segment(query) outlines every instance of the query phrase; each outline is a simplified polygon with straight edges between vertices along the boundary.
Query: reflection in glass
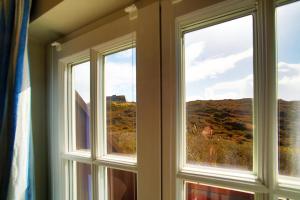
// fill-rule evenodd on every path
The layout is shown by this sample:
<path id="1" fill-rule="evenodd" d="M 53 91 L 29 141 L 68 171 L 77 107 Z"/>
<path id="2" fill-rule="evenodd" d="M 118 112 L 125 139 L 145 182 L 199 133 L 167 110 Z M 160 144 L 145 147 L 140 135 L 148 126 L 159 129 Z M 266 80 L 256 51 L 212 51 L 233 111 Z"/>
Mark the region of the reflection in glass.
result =
<path id="1" fill-rule="evenodd" d="M 187 182 L 186 185 L 186 200 L 254 200 L 254 196 L 253 194 L 244 192 L 231 190 L 222 188 L 214 187 L 210 186 Z"/>
<path id="2" fill-rule="evenodd" d="M 298 20 L 300 17 L 300 2 L 296 2 L 276 8 L 277 48 L 277 54 L 278 62 L 277 60 L 278 76 L 278 124 L 279 146 L 279 174 L 284 175 L 300 177 L 300 86 L 300 40 L 299 36 L 300 32 L 300 28 Z"/>
<path id="3" fill-rule="evenodd" d="M 90 119 L 90 62 L 88 61 L 83 63 L 72 66 L 73 86 L 73 98 L 75 101 L 74 107 L 75 113 L 75 121 L 73 126 L 75 129 L 76 150 L 81 150 L 90 149 L 90 129 L 89 125 Z"/>
<path id="4" fill-rule="evenodd" d="M 106 120 L 107 142 L 107 153 L 122 154 L 135 156 L 136 152 L 136 65 L 135 56 L 136 52 L 135 48 L 125 50 L 105 56 L 104 62 L 105 74 L 105 85 L 106 107 Z"/>
<path id="5" fill-rule="evenodd" d="M 136 181 L 137 178 L 135 173 L 120 170 L 108 168 L 107 171 L 109 200 L 137 200 L 137 188 Z"/>
<path id="6" fill-rule="evenodd" d="M 253 92 L 253 21 L 252 16 L 248 16 L 190 32 L 184 34 L 185 87 L 186 117 L 186 158 L 188 164 L 199 164 L 207 166 L 220 167 L 235 168 L 247 170 L 252 170 L 253 144 L 253 108 L 252 104 Z"/>
<path id="7" fill-rule="evenodd" d="M 92 182 L 91 171 L 91 167 L 90 165 L 77 162 L 76 161 L 77 175 L 77 179 L 76 184 L 77 182 L 77 187 L 75 192 L 77 193 L 77 200 L 91 200 L 92 198 Z"/>

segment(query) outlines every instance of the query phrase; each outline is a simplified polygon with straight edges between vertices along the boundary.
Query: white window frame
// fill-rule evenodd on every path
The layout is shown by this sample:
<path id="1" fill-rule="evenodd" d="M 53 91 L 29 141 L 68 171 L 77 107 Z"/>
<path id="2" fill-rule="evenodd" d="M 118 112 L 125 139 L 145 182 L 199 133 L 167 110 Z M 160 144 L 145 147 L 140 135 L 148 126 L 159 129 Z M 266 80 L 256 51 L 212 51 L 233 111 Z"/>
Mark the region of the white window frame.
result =
<path id="1" fill-rule="evenodd" d="M 176 155 L 177 165 L 175 177 L 176 177 L 176 191 L 172 192 L 178 200 L 185 199 L 185 192 L 184 181 L 197 182 L 218 187 L 249 192 L 254 192 L 256 200 L 265 199 L 277 199 L 279 197 L 286 197 L 299 200 L 300 196 L 299 179 L 288 177 L 278 176 L 277 115 L 276 81 L 275 38 L 275 26 L 274 15 L 276 6 L 286 4 L 294 1 L 282 0 L 276 1 L 275 6 L 272 1 L 262 0 L 227 0 L 199 10 L 177 17 L 175 21 L 175 38 L 176 54 L 177 76 L 177 98 L 176 143 L 171 146 L 176 146 Z M 253 172 L 223 169 L 210 167 L 194 166 L 187 166 L 185 163 L 186 158 L 185 129 L 185 107 L 183 46 L 183 34 L 185 30 L 201 29 L 201 28 L 224 22 L 248 15 L 253 15 L 253 24 L 254 74 L 254 85 L 253 110 L 254 117 L 253 122 L 255 127 L 253 141 Z"/>
<path id="2" fill-rule="evenodd" d="M 255 182 L 258 174 L 262 174 L 258 170 L 258 162 L 253 162 L 253 169 L 254 173 L 246 171 L 242 171 L 229 169 L 222 169 L 222 172 L 220 172 L 220 168 L 206 167 L 201 166 L 189 165 L 185 163 L 186 157 L 186 140 L 185 135 L 186 130 L 185 123 L 186 119 L 185 96 L 184 85 L 185 81 L 184 68 L 184 60 L 179 58 L 178 63 L 181 63 L 179 74 L 181 82 L 179 91 L 178 96 L 179 96 L 178 101 L 178 126 L 178 141 L 183 141 L 179 143 L 179 165 L 180 171 L 189 173 L 190 171 L 192 174 L 197 172 L 200 175 L 207 175 L 219 177 L 228 177 L 240 179 L 243 177 L 246 181 L 250 181 Z M 180 19 L 178 19 L 179 23 L 178 40 L 182 41 L 179 48 L 179 55 L 183 56 L 183 35 L 187 30 L 187 32 L 211 26 L 228 21 L 233 20 L 240 17 L 249 16 L 253 16 L 253 24 L 256 24 L 256 16 L 252 8 L 247 10 L 242 10 L 236 13 L 230 13 L 227 15 L 218 17 L 215 19 L 211 19 L 205 20 L 196 25 L 188 26 L 192 22 L 189 23 L 187 19 L 187 26 L 185 23 L 181 23 Z M 256 42 L 256 35 L 253 37 L 254 61 L 253 71 L 254 79 L 257 79 L 257 70 L 258 70 L 255 53 L 257 53 Z M 258 102 L 257 93 L 257 84 L 254 84 L 254 90 L 253 107 L 257 107 Z M 253 154 L 254 161 L 258 156 L 258 147 L 262 145 L 254 143 Z M 257 141 L 257 133 L 256 128 L 254 130 L 254 141 Z M 257 120 L 253 119 L 254 127 L 258 127 L 257 126 Z M 254 111 L 254 115 L 258 115 L 255 109 Z M 252 31 L 255 33 L 255 30 Z"/>
<path id="3" fill-rule="evenodd" d="M 102 103 L 99 103 L 99 100 L 95 102 L 96 108 L 94 109 L 100 111 L 96 114 L 95 121 L 101 122 L 98 128 L 97 123 L 95 123 L 96 129 L 98 133 L 95 137 L 95 141 L 99 141 L 98 142 L 95 147 L 104 147 L 102 148 L 95 148 L 95 155 L 97 160 L 104 163 L 115 162 L 125 165 L 134 166 L 136 167 L 137 159 L 136 157 L 132 157 L 124 155 L 107 154 L 107 148 L 106 111 L 106 100 L 104 92 L 105 83 L 104 76 L 104 57 L 107 55 L 131 48 L 136 48 L 136 33 L 132 33 L 116 39 L 112 41 L 102 44 L 91 49 L 91 53 L 93 62 L 98 62 L 91 65 L 97 66 L 98 67 L 93 67 L 94 71 L 93 70 L 93 75 L 98 74 L 99 78 L 93 77 L 98 81 L 96 84 L 96 89 L 93 93 L 97 96 L 96 99 L 102 99 Z M 102 91 L 103 93 L 98 92 Z"/>
<path id="4" fill-rule="evenodd" d="M 277 179 L 276 188 L 276 193 L 278 197 L 286 197 L 294 199 L 300 199 L 300 178 L 281 175 L 279 173 L 279 168 L 278 166 L 277 169 L 277 173 L 276 181 Z M 274 19 L 276 16 L 276 8 L 293 3 L 298 1 L 299 3 L 299 0 L 274 0 Z M 275 118 L 274 122 L 275 122 L 274 126 L 276 130 L 276 144 L 279 144 L 278 143 L 278 118 L 277 111 L 278 113 L 277 94 L 277 84 L 279 83 L 276 83 L 276 115 L 273 117 Z M 275 76 L 277 81 L 278 72 L 277 59 L 277 45 L 275 42 L 275 47 L 276 55 L 274 58 L 276 67 L 274 76 Z M 277 163 L 279 157 L 278 152 L 277 145 L 276 146 L 276 153 Z M 276 39 L 276 29 L 275 31 L 276 23 L 274 26 L 274 33 Z M 276 21 L 276 19 L 273 20 Z"/>
<path id="5" fill-rule="evenodd" d="M 56 200 L 69 198 L 64 189 L 70 184 L 64 175 L 67 169 L 66 160 L 71 159 L 86 163 L 94 163 L 94 165 L 103 165 L 117 169 L 128 171 L 138 172 L 137 177 L 137 198 L 145 200 L 161 199 L 161 102 L 160 55 L 159 8 L 159 2 L 152 2 L 146 5 L 142 2 L 136 2 L 138 17 L 133 19 L 129 15 L 120 15 L 114 15 L 109 22 L 100 20 L 77 31 L 80 35 L 71 34 L 66 37 L 59 39 L 62 48 L 49 47 L 49 97 L 49 143 L 50 149 L 49 153 L 50 161 L 50 189 L 51 199 Z M 109 159 L 101 154 L 97 155 L 97 150 L 92 147 L 91 155 L 83 154 L 79 152 L 67 152 L 65 143 L 67 140 L 65 133 L 68 131 L 66 118 L 67 106 L 65 101 L 66 97 L 66 93 L 67 81 L 65 69 L 69 63 L 73 63 L 83 58 L 90 57 L 91 67 L 91 80 L 93 79 L 95 68 L 99 63 L 96 61 L 103 48 L 111 49 L 111 45 L 120 42 L 120 38 L 129 34 L 132 36 L 135 31 L 136 35 L 136 70 L 137 113 L 137 145 L 138 149 L 136 159 L 118 159 L 110 155 Z M 95 141 L 94 132 L 101 127 L 96 127 L 95 114 L 91 108 L 91 126 L 90 128 L 92 140 L 91 141 Z M 97 199 L 98 191 L 102 188 L 97 188 L 97 185 L 104 185 L 103 178 L 98 181 L 92 183 L 93 191 L 93 199 Z M 91 81 L 91 99 L 95 98 L 97 84 Z M 97 173 L 97 167 L 92 167 L 92 177 L 102 176 Z M 95 103 L 91 102 L 91 107 L 96 107 Z M 96 161 L 97 156 L 102 158 Z M 148 30 L 144 31 L 146 26 Z M 94 142 L 90 144 L 95 146 Z"/>
<path id="6" fill-rule="evenodd" d="M 127 16 L 122 18 L 119 22 L 113 22 L 97 28 L 76 38 L 64 42 L 62 52 L 55 52 L 51 49 L 50 67 L 49 72 L 50 76 L 49 85 L 49 116 L 51 179 L 51 191 L 52 199 L 68 199 L 70 195 L 64 192 L 64 188 L 69 185 L 69 180 L 64 177 L 69 159 L 91 164 L 95 162 L 95 167 L 91 167 L 93 176 L 97 177 L 104 173 L 98 174 L 96 165 L 100 165 L 134 172 L 138 171 L 138 197 L 143 196 L 141 200 L 158 199 L 162 188 L 164 197 L 175 197 L 167 200 L 176 199 L 180 200 L 184 199 L 183 180 L 188 180 L 218 187 L 236 189 L 244 191 L 257 192 L 256 199 L 277 200 L 277 197 L 287 197 L 295 200 L 300 199 L 300 188 L 289 180 L 278 177 L 277 138 L 276 62 L 275 31 L 275 7 L 287 3 L 293 2 L 295 0 L 228 0 L 177 18 L 175 24 L 175 28 L 169 33 L 159 32 L 160 28 L 164 30 L 166 18 L 173 18 L 168 14 L 161 13 L 163 17 L 161 27 L 159 28 L 159 2 L 142 7 L 139 11 L 138 23 L 128 22 Z M 255 51 L 255 68 L 254 75 L 258 79 L 254 89 L 257 98 L 254 103 L 256 107 L 255 113 L 257 117 L 253 123 L 258 124 L 257 132 L 262 133 L 255 137 L 260 138 L 255 146 L 257 156 L 256 160 L 260 160 L 254 170 L 255 174 L 245 174 L 241 177 L 242 173 L 228 173 L 224 176 L 211 168 L 203 169 L 202 172 L 196 169 L 197 173 L 190 169 L 183 169 L 182 160 L 176 158 L 182 153 L 180 149 L 181 134 L 182 127 L 176 127 L 181 120 L 173 121 L 166 110 L 178 116 L 180 112 L 175 113 L 175 108 L 182 99 L 177 99 L 176 105 L 171 98 L 180 96 L 173 94 L 172 86 L 168 85 L 175 77 L 169 77 L 165 80 L 170 69 L 162 65 L 162 71 L 160 71 L 160 64 L 171 64 L 176 61 L 164 59 L 169 56 L 173 58 L 170 52 L 164 50 L 175 47 L 176 51 L 177 70 L 180 70 L 181 42 L 181 28 L 192 23 L 211 23 L 213 18 L 218 22 L 220 15 L 225 21 L 239 13 L 249 13 L 255 12 L 256 16 L 253 22 L 257 28 L 253 30 L 257 41 L 254 45 Z M 121 161 L 106 157 L 94 148 L 90 155 L 78 152 L 67 153 L 66 144 L 67 121 L 65 121 L 67 110 L 65 89 L 67 85 L 65 68 L 68 64 L 90 56 L 91 66 L 91 78 L 97 74 L 98 57 L 104 47 L 111 46 L 105 41 L 110 41 L 115 35 L 137 31 L 137 55 L 142 48 L 144 53 L 137 56 L 137 66 L 142 67 L 136 71 L 143 74 L 145 80 L 141 80 L 142 84 L 148 91 L 162 87 L 161 96 L 151 91 L 156 96 L 150 100 L 143 99 L 151 109 L 143 109 L 144 125 L 142 133 L 137 134 L 137 145 L 139 149 L 136 162 L 130 159 Z M 90 128 L 92 141 L 91 145 L 95 145 L 96 137 L 94 133 L 99 129 L 96 123 L 97 116 L 95 112 L 90 112 L 94 117 Z M 97 199 L 98 191 L 97 185 L 105 185 L 105 178 L 98 178 L 99 182 L 93 182 L 93 199 Z M 96 98 L 98 83 L 92 82 L 91 87 L 91 99 Z M 171 45 L 165 48 L 163 34 L 170 34 Z M 149 118 L 144 114 L 159 104 L 164 106 L 152 112 Z M 167 0 L 160 2 L 169 9 L 176 6 Z M 117 28 L 115 25 L 130 24 L 124 32 Z M 146 151 L 157 146 L 157 151 L 151 155 Z M 150 131 L 145 130 L 154 127 L 155 134 L 148 137 Z M 164 143 L 161 147 L 159 128 L 164 132 L 161 136 Z M 114 28 L 121 32 L 109 35 Z M 145 172 L 153 169 L 156 173 L 150 175 Z M 179 88 L 181 79 L 178 79 L 175 86 Z M 145 124 L 145 120 L 153 119 L 154 122 Z M 143 33 L 146 25 L 148 29 L 147 34 Z M 183 4 L 190 2 L 185 0 L 178 3 Z M 150 189 L 146 192 L 141 191 L 147 187 Z M 91 102 L 91 106 L 98 107 L 95 103 Z M 162 163 L 163 174 L 161 174 L 161 161 Z M 163 120 L 163 124 L 159 124 L 159 120 Z M 142 88 L 138 85 L 137 92 Z M 147 41 L 150 35 L 151 42 Z M 94 47 L 95 43 L 101 45 Z M 150 195 L 154 193 L 155 199 Z M 174 32 L 176 38 L 172 37 Z M 149 83 L 155 85 L 150 87 Z M 172 182 L 176 182 L 175 187 Z M 152 14 L 156 17 L 151 18 Z M 180 77 L 178 73 L 176 78 Z M 262 152 L 261 156 L 258 152 Z"/>
<path id="7" fill-rule="evenodd" d="M 92 177 L 93 199 L 97 199 L 100 198 L 104 200 L 108 198 L 106 184 L 107 186 L 106 174 L 106 168 L 118 169 L 131 172 L 138 173 L 137 162 L 137 158 L 129 158 L 122 156 L 110 155 L 106 153 L 106 132 L 105 128 L 106 124 L 104 87 L 104 82 L 103 75 L 104 71 L 103 60 L 104 56 L 109 53 L 113 53 L 130 48 L 135 48 L 135 43 L 136 37 L 134 32 L 91 48 L 90 50 L 86 50 L 75 55 L 65 58 L 59 60 L 59 64 L 62 69 L 64 69 L 64 98 L 64 113 L 66 113 L 64 122 L 65 128 L 64 141 L 62 145 L 64 152 L 61 156 L 64 167 L 63 175 L 65 184 L 66 192 L 64 196 L 65 199 L 72 199 L 76 200 L 76 192 L 72 191 L 69 180 L 72 179 L 73 187 L 76 190 L 76 166 L 75 162 L 71 165 L 72 161 L 89 164 L 91 167 Z M 91 97 L 90 130 L 91 152 L 79 151 L 74 150 L 74 125 L 74 101 L 72 100 L 73 94 L 72 78 L 71 70 L 72 66 L 87 60 L 90 61 L 90 90 Z M 70 170 L 69 174 L 66 170 Z M 73 176 L 69 176 L 70 172 Z M 103 123 L 98 124 L 99 121 Z"/>

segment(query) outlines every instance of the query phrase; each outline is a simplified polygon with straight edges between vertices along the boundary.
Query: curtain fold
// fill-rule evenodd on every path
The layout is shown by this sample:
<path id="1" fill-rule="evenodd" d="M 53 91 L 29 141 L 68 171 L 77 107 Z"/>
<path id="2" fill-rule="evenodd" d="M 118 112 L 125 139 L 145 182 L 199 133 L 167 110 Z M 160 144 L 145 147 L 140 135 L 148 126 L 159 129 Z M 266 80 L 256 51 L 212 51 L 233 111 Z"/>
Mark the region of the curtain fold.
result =
<path id="1" fill-rule="evenodd" d="M 31 93 L 27 44 L 29 17 L 30 13 L 31 0 L 0 0 L 0 199 L 18 200 L 20 199 L 29 200 L 35 199 L 34 182 L 33 144 L 32 143 L 31 120 Z"/>

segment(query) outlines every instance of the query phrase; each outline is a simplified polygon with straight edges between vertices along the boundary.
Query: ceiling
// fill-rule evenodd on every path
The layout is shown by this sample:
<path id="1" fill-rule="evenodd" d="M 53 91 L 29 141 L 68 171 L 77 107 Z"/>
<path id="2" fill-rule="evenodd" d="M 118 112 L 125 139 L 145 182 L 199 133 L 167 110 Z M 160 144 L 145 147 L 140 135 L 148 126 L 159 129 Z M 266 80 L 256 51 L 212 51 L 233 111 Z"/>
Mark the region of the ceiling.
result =
<path id="1" fill-rule="evenodd" d="M 36 9 L 43 7 L 45 13 L 33 17 L 33 21 L 31 21 L 29 28 L 29 33 L 31 37 L 34 37 L 44 43 L 47 43 L 56 39 L 64 36 L 98 19 L 108 15 L 116 11 L 124 8 L 134 2 L 136 0 L 65 0 L 61 1 L 57 1 L 57 5 L 49 5 L 54 7 L 48 10 L 44 6 L 36 6 Z M 49 0 L 39 0 L 39 4 L 41 5 L 43 1 L 46 2 Z"/>

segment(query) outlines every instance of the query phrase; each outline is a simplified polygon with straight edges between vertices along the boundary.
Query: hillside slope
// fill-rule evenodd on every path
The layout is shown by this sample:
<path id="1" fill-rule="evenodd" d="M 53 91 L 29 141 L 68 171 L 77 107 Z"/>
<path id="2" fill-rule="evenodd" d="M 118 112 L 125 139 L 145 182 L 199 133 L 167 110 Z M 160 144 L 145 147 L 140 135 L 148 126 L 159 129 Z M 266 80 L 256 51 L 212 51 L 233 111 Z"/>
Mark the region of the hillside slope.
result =
<path id="1" fill-rule="evenodd" d="M 253 122 L 252 99 L 239 99 L 237 100 L 200 100 L 188 102 L 186 107 L 187 115 L 186 117 L 187 121 L 186 125 L 187 131 L 187 159 L 188 163 L 199 163 L 210 166 L 235 168 L 252 170 L 253 134 Z M 294 119 L 300 119 L 300 103 L 280 100 L 279 103 L 281 109 L 279 113 L 280 119 L 279 123 L 280 143 L 279 151 L 280 157 L 280 170 L 282 174 L 300 176 L 300 169 L 292 169 L 291 164 L 299 162 L 299 156 L 300 150 L 292 147 L 300 144 L 299 137 L 295 133 L 300 130 L 298 120 Z M 113 145 L 117 148 L 119 152 L 130 154 L 134 153 L 136 149 L 136 137 L 135 133 L 136 129 L 136 124 L 135 120 L 136 114 L 136 104 L 132 102 L 112 102 L 108 107 L 109 111 L 107 114 L 108 131 L 113 141 Z"/>

